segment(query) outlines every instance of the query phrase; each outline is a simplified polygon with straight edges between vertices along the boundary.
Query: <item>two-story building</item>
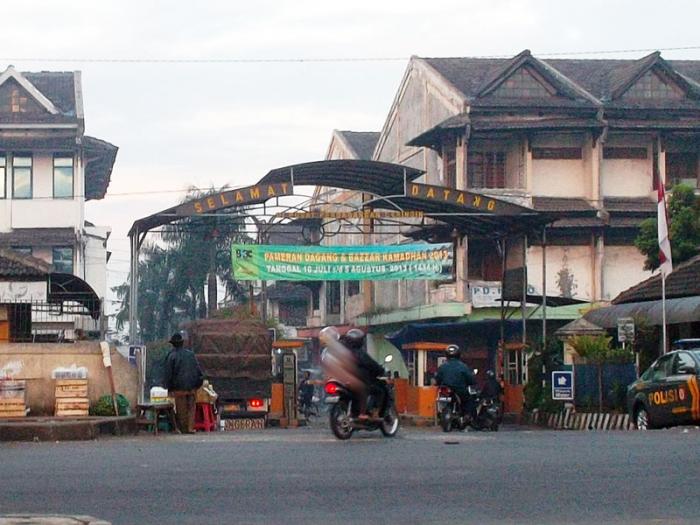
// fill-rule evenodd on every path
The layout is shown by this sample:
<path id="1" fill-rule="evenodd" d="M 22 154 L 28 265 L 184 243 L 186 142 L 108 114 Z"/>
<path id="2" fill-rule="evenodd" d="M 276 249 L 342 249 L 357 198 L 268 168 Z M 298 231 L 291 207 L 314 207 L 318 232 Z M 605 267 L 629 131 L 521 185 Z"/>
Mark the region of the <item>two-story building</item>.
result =
<path id="1" fill-rule="evenodd" d="M 85 134 L 81 72 L 20 72 L 9 66 L 0 76 L 0 247 L 40 259 L 52 265 L 52 272 L 78 276 L 89 284 L 100 299 L 106 296 L 106 266 L 109 255 L 107 243 L 111 230 L 108 226 L 96 226 L 85 219 L 85 202 L 105 197 L 118 147 Z"/>
<path id="2" fill-rule="evenodd" d="M 590 303 L 609 301 L 621 292 L 650 275 L 643 268 L 644 258 L 633 244 L 641 220 L 655 215 L 655 183 L 662 178 L 669 186 L 682 181 L 697 187 L 700 162 L 700 61 L 666 61 L 657 52 L 637 60 L 539 59 L 526 50 L 510 59 L 412 57 L 372 154 L 372 159 L 406 165 L 426 172 L 420 182 L 482 193 L 539 210 L 556 213 L 561 218 L 546 229 L 546 250 L 540 232 L 528 236 L 524 256 L 517 240 L 508 252 L 508 266 L 526 265 L 529 295 L 578 300 Z M 416 281 L 362 283 L 372 302 L 365 314 L 345 321 L 368 325 L 426 320 L 479 318 L 477 306 L 490 305 L 482 290 L 496 288 L 493 299 L 500 295 L 501 255 L 495 241 L 487 235 L 467 237 L 454 229 L 426 224 L 413 235 L 434 242 L 454 241 L 459 236 L 459 265 L 464 268 L 450 285 Z M 374 235 L 371 242 L 405 242 L 405 237 Z M 546 290 L 542 289 L 543 253 L 546 253 Z"/>

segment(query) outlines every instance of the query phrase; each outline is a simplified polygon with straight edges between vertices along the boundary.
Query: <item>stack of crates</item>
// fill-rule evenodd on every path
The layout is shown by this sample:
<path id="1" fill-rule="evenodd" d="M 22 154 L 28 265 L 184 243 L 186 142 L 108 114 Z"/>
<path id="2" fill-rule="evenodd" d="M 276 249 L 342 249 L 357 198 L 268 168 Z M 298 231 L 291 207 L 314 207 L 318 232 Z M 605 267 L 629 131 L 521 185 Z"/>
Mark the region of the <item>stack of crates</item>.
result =
<path id="1" fill-rule="evenodd" d="M 26 400 L 26 382 L 23 380 L 0 380 L 0 418 L 8 418 L 25 417 L 27 413 Z"/>
<path id="2" fill-rule="evenodd" d="M 59 417 L 72 416 L 89 416 L 88 379 L 57 379 L 55 387 L 55 416 Z"/>

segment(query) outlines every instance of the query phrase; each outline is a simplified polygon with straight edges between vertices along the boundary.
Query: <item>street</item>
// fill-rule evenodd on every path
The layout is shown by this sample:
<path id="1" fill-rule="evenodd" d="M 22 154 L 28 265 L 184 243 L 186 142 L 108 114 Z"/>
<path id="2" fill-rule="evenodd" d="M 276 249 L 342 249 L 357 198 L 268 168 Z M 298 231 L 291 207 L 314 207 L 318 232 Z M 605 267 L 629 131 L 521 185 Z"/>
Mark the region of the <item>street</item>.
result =
<path id="1" fill-rule="evenodd" d="M 89 514 L 118 524 L 333 523 L 696 523 L 700 514 L 698 430 L 694 428 L 641 432 L 561 432 L 507 428 L 497 433 L 442 433 L 434 429 L 402 428 L 396 439 L 383 439 L 377 434 L 356 434 L 349 442 L 336 441 L 325 427 L 156 437 L 108 438 L 93 442 L 32 443 L 0 443 L 4 484 L 0 493 L 0 514 L 17 512 Z"/>

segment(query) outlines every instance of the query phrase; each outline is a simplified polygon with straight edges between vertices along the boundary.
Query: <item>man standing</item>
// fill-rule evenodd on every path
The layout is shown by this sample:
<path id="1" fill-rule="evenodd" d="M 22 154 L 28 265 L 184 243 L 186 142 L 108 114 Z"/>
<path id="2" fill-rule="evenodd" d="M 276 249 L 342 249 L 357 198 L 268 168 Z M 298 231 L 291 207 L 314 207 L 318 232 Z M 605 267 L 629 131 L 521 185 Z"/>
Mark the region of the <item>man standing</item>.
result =
<path id="1" fill-rule="evenodd" d="M 164 385 L 175 400 L 176 422 L 181 433 L 194 433 L 195 401 L 195 392 L 203 383 L 203 373 L 192 350 L 184 348 L 184 341 L 181 333 L 174 333 L 169 342 L 173 347 L 165 359 Z"/>

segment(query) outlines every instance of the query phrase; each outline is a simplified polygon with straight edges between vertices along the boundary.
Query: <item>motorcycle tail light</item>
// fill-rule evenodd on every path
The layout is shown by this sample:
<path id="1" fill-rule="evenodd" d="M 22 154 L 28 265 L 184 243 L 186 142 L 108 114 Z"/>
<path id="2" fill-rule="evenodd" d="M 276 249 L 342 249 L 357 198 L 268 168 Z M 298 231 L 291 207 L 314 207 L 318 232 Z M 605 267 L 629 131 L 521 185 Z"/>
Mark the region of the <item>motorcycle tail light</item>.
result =
<path id="1" fill-rule="evenodd" d="M 258 398 L 254 398 L 249 400 L 249 404 L 251 408 L 262 408 L 264 404 L 263 400 Z"/>
<path id="2" fill-rule="evenodd" d="M 451 395 L 451 389 L 448 387 L 440 387 L 439 390 L 439 395 L 442 396 L 447 396 Z"/>
<path id="3" fill-rule="evenodd" d="M 336 395 L 338 391 L 338 387 L 337 383 L 332 382 L 328 382 L 325 386 L 325 390 L 326 394 L 331 395 Z"/>

